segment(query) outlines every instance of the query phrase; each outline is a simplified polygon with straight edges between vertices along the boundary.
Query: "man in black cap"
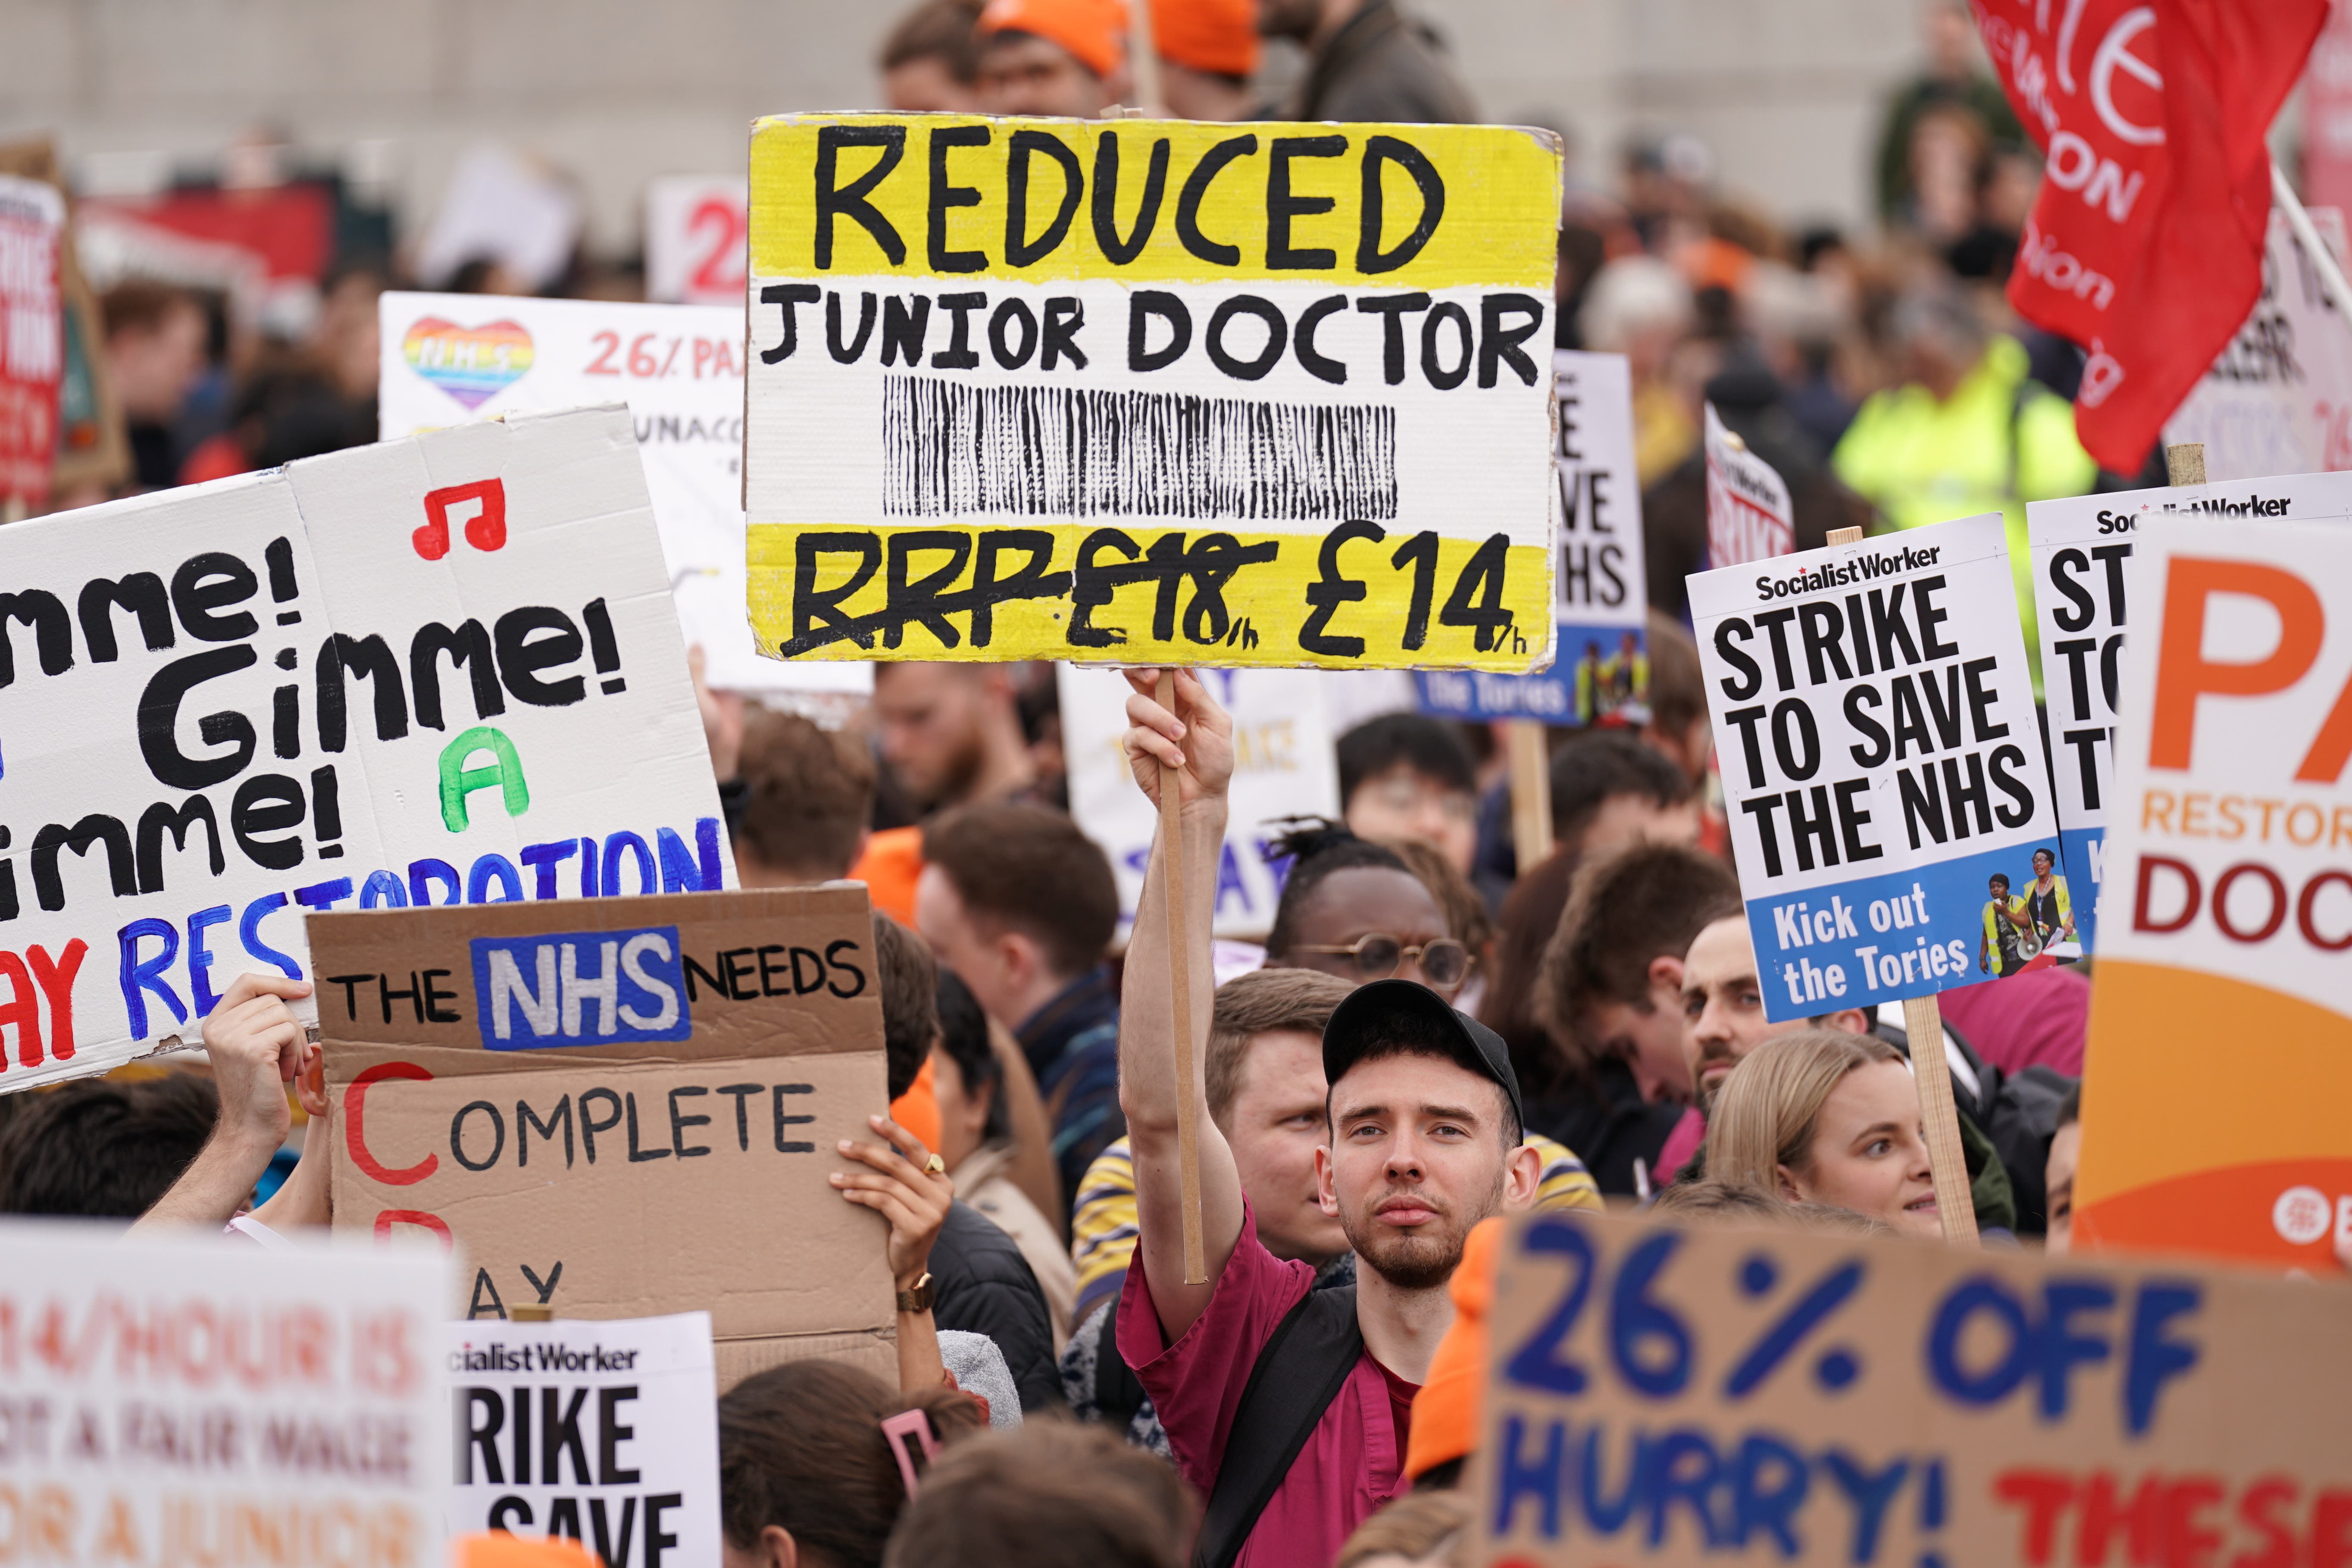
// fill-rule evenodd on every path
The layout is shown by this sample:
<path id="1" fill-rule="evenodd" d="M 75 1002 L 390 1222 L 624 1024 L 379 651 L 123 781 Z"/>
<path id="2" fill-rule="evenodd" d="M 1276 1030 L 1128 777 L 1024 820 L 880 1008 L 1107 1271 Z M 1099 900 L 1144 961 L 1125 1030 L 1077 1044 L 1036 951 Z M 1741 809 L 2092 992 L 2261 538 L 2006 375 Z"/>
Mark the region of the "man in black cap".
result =
<path id="1" fill-rule="evenodd" d="M 1277 1259 L 1260 1243 L 1231 1150 L 1206 1111 L 1202 1045 L 1213 1002 L 1208 932 L 1234 757 L 1230 720 L 1198 680 L 1178 670 L 1173 715 L 1152 699 L 1154 671 L 1132 671 L 1126 749 L 1144 790 L 1157 800 L 1163 761 L 1178 765 L 1187 905 L 1184 932 L 1194 1038 L 1192 1082 L 1177 1082 L 1162 857 L 1170 847 L 1156 842 L 1127 955 L 1120 1039 L 1120 1090 L 1133 1147 L 1139 1235 L 1118 1312 L 1118 1350 L 1153 1399 L 1181 1470 L 1208 1497 L 1197 1560 L 1210 1568 L 1330 1562 L 1360 1521 L 1402 1490 L 1411 1405 L 1454 1312 L 1446 1287 L 1477 1221 L 1535 1200 L 1541 1160 L 1521 1139 L 1519 1090 L 1502 1039 L 1416 983 L 1392 979 L 1360 987 L 1337 1008 L 1324 1034 L 1328 1145 L 1316 1152 L 1320 1206 L 1338 1217 L 1360 1263 L 1356 1288 L 1314 1291 L 1311 1267 Z M 1202 1276 L 1187 1280 L 1178 1107 L 1189 1096 L 1197 1137 Z"/>

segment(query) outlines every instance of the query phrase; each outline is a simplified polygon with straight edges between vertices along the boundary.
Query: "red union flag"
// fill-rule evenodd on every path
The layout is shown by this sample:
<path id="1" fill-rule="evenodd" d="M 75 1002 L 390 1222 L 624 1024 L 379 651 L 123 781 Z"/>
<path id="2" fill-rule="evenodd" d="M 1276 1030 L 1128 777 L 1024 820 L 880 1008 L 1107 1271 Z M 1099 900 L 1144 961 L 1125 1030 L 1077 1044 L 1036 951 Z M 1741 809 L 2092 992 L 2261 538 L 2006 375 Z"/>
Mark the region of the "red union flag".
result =
<path id="1" fill-rule="evenodd" d="M 1790 553 L 1794 548 L 1791 502 L 1782 478 L 1724 426 L 1711 402 L 1705 406 L 1704 441 L 1707 514 L 1707 563 L 1710 568 L 1721 568 Z"/>
<path id="2" fill-rule="evenodd" d="M 1981 33 L 2008 98 L 2046 153 L 2045 178 L 2021 243 L 2008 297 L 2022 317 L 2083 345 L 2090 353 L 2077 405 L 2078 436 L 2105 468 L 2129 474 L 2141 467 L 2164 422 L 2244 321 L 2257 296 L 2271 190 L 2265 136 L 2276 110 L 2298 76 L 2328 8 L 2325 0 L 1971 0 Z"/>

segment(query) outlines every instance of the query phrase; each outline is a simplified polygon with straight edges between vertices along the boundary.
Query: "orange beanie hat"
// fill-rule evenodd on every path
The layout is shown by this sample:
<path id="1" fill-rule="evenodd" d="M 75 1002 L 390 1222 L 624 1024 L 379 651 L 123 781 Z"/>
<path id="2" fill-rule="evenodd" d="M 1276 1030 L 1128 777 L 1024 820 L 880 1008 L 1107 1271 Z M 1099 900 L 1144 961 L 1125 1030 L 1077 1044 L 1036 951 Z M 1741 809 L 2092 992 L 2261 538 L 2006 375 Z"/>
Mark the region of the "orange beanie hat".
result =
<path id="1" fill-rule="evenodd" d="M 1259 62 L 1260 39 L 1256 26 L 1256 0 L 1151 0 L 1151 19 L 1156 48 L 1167 61 L 1199 71 L 1246 78 L 1254 74 Z"/>
<path id="2" fill-rule="evenodd" d="M 1040 37 L 1061 47 L 1099 77 L 1108 76 L 1123 58 L 1122 36 L 1126 27 L 1124 6 L 1117 0 L 991 0 L 979 17 L 978 29 L 983 37 L 1001 31 L 1018 31 Z"/>
<path id="3" fill-rule="evenodd" d="M 602 1568 L 601 1560 L 582 1543 L 566 1537 L 551 1536 L 542 1540 L 518 1537 L 503 1531 L 470 1534 L 454 1538 L 449 1542 L 451 1568 Z"/>
<path id="4" fill-rule="evenodd" d="M 1506 1221 L 1499 1215 L 1479 1222 L 1466 1239 L 1464 1255 L 1448 1285 L 1456 1313 L 1434 1353 L 1428 1377 L 1413 1402 L 1404 1470 L 1414 1479 L 1435 1466 L 1469 1455 L 1478 1444 L 1488 1358 L 1488 1311 L 1493 1299 L 1498 1251 Z"/>

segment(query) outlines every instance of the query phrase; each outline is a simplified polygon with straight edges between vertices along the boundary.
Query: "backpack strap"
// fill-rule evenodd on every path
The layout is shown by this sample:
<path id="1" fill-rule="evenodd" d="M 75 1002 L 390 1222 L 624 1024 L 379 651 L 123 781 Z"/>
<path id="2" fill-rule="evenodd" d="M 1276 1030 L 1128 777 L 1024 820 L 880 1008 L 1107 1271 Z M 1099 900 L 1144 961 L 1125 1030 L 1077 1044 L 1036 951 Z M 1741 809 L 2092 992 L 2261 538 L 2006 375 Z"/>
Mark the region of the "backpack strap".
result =
<path id="1" fill-rule="evenodd" d="M 1353 1286 L 1310 1291 L 1287 1313 L 1256 1359 L 1235 1411 L 1223 1459 L 1205 1509 L 1195 1557 L 1196 1568 L 1231 1568 L 1259 1519 L 1362 1353 L 1363 1342 L 1356 1313 L 1357 1289 Z"/>

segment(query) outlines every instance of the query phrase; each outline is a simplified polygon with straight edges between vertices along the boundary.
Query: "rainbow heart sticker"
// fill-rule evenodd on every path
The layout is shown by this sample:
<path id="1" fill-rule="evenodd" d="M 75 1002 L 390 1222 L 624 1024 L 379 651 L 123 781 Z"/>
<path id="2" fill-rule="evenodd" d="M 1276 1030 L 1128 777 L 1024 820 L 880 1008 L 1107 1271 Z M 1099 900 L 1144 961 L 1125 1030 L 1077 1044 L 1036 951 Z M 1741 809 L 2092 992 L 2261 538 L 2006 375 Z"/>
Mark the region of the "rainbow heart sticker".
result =
<path id="1" fill-rule="evenodd" d="M 533 363 L 533 342 L 525 328 L 509 319 L 467 329 L 440 317 L 425 317 L 414 322 L 404 338 L 404 360 L 415 372 L 473 411 L 528 372 Z"/>

